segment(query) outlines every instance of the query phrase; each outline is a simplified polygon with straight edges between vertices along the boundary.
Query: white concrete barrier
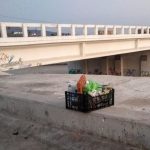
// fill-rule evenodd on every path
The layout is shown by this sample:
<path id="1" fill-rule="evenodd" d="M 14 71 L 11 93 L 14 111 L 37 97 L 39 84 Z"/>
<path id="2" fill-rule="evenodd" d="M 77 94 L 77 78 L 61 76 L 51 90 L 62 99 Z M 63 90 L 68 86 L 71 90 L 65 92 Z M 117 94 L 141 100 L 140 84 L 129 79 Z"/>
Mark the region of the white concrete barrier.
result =
<path id="1" fill-rule="evenodd" d="M 136 113 L 131 111 L 120 108 L 107 108 L 106 111 L 97 111 L 90 113 L 83 113 L 67 110 L 65 108 L 65 100 L 58 100 L 58 97 L 52 96 L 47 99 L 44 97 L 30 94 L 30 98 L 27 94 L 1 90 L 0 97 L 0 111 L 4 112 L 8 112 L 19 117 L 29 120 L 35 121 L 42 124 L 47 124 L 52 123 L 57 126 L 65 127 L 69 128 L 73 130 L 79 130 L 94 134 L 110 139 L 132 145 L 137 146 L 142 149 L 145 148 L 150 149 L 150 144 L 149 140 L 150 138 L 150 117 L 145 114 L 141 114 L 137 112 Z"/>

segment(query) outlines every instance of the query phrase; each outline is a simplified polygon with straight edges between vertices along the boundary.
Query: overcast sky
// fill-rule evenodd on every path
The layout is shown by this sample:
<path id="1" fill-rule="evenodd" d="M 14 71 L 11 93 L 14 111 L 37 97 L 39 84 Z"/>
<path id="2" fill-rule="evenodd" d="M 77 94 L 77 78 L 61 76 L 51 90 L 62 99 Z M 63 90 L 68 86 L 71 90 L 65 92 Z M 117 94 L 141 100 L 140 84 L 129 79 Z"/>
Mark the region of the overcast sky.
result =
<path id="1" fill-rule="evenodd" d="M 0 22 L 5 21 L 29 22 L 41 22 L 62 23 L 71 23 L 104 24 L 117 24 L 150 25 L 150 0 L 0 0 Z"/>

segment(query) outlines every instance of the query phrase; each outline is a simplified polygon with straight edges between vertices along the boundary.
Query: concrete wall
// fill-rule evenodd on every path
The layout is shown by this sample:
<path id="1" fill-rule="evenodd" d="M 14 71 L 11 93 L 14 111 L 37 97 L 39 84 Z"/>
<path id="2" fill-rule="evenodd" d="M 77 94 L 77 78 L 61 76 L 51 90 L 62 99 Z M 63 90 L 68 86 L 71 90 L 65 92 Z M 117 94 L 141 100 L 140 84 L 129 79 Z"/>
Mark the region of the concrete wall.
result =
<path id="1" fill-rule="evenodd" d="M 72 70 L 79 71 L 81 71 L 77 73 L 84 73 L 85 69 L 84 61 L 82 59 L 81 61 L 77 61 L 71 62 L 68 63 L 68 72 L 71 72 Z"/>
<path id="2" fill-rule="evenodd" d="M 150 76 L 150 51 L 145 51 L 143 52 L 139 52 L 127 54 L 122 55 L 118 56 L 111 56 L 94 59 L 88 59 L 87 62 L 86 66 L 83 59 L 83 61 L 78 61 L 70 63 L 69 64 L 69 68 L 73 68 L 77 69 L 80 68 L 81 70 L 85 70 L 85 67 L 87 67 L 87 73 L 92 74 L 100 74 L 117 75 L 121 75 L 121 69 L 123 72 L 122 74 L 126 76 Z M 142 55 L 147 56 L 147 59 L 145 60 L 141 60 L 141 56 L 144 56 Z M 121 66 L 121 58 L 123 60 L 122 69 Z M 144 74 L 141 74 L 142 73 Z"/>
<path id="3" fill-rule="evenodd" d="M 88 66 L 88 73 L 91 74 L 100 74 L 102 71 L 101 67 L 102 67 L 101 59 L 99 58 L 95 59 L 91 59 L 87 60 Z"/>
<path id="4" fill-rule="evenodd" d="M 95 59 L 91 59 L 78 61 L 70 62 L 68 64 L 68 71 L 73 70 L 81 70 L 81 73 L 96 74 L 106 74 L 106 58 L 97 58 Z"/>
<path id="5" fill-rule="evenodd" d="M 68 68 L 69 70 L 74 69 L 76 70 L 77 69 L 83 70 L 83 74 L 86 69 L 87 66 L 87 73 L 90 74 L 107 74 L 112 75 L 112 74 L 114 75 L 116 71 L 117 76 L 121 71 L 120 60 L 115 60 L 115 56 L 110 56 L 112 57 L 105 57 L 93 59 L 90 59 L 86 60 L 88 62 L 85 62 L 85 60 L 82 61 L 69 62 L 68 64 Z"/>
<path id="6" fill-rule="evenodd" d="M 123 58 L 123 67 L 124 75 L 131 76 L 140 76 L 140 71 L 141 73 L 140 66 L 140 59 L 141 53 L 130 53 L 132 54 L 127 54 L 122 56 Z"/>
<path id="7" fill-rule="evenodd" d="M 150 76 L 150 51 L 146 51 L 148 52 L 142 52 L 142 56 L 143 54 L 145 58 L 145 56 L 148 57 L 144 60 L 145 59 L 141 59 L 141 76 Z"/>

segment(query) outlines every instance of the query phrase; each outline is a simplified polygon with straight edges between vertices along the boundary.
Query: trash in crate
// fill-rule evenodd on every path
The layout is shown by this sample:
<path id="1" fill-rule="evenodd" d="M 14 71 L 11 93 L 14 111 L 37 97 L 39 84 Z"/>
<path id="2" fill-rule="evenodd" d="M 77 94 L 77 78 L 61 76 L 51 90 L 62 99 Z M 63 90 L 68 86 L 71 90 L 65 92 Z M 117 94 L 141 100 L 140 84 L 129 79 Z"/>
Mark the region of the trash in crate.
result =
<path id="1" fill-rule="evenodd" d="M 114 105 L 114 89 L 108 85 L 103 85 L 91 80 L 87 80 L 85 75 L 82 75 L 77 83 L 75 82 L 69 82 L 68 87 L 68 91 L 65 92 L 66 104 L 66 108 L 69 109 L 77 110 L 79 111 L 86 112 L 102 108 L 108 107 Z"/>
<path id="2" fill-rule="evenodd" d="M 86 79 L 85 75 L 82 75 L 77 83 L 77 92 L 82 94 L 85 86 L 86 84 Z"/>
<path id="3" fill-rule="evenodd" d="M 71 81 L 71 82 L 68 83 L 68 92 L 72 93 L 71 94 L 71 102 L 73 106 L 77 106 L 78 99 L 77 96 L 77 89 L 76 82 Z"/>

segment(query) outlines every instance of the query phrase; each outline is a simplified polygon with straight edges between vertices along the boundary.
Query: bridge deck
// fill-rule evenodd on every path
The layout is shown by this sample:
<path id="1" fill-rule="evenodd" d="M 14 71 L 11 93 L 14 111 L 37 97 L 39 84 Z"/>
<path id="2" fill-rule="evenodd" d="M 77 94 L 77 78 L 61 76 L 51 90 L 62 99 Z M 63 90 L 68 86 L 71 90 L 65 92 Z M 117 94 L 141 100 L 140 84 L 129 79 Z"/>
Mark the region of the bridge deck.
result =
<path id="1" fill-rule="evenodd" d="M 24 67 L 28 67 L 42 65 L 59 63 L 71 61 L 82 60 L 93 58 L 104 57 L 113 55 L 117 55 L 135 52 L 150 50 L 150 26 L 129 26 L 107 25 L 89 25 L 55 24 L 48 24 L 14 23 L 0 23 L 1 32 L 0 43 L 0 67 L 6 68 L 15 65 L 19 66 L 19 68 Z M 19 27 L 22 33 L 21 37 L 9 37 L 8 29 L 12 27 Z M 29 29 L 34 27 L 38 28 L 41 34 L 34 37 L 31 37 Z M 47 36 L 47 28 L 56 28 L 57 35 L 53 36 Z M 64 36 L 63 29 L 69 28 L 71 33 Z M 82 33 L 83 34 L 79 35 L 75 32 L 78 28 L 82 28 Z M 94 32 L 90 34 L 91 28 Z"/>

